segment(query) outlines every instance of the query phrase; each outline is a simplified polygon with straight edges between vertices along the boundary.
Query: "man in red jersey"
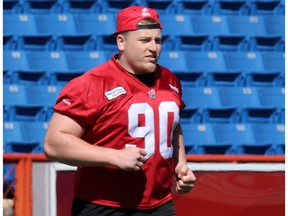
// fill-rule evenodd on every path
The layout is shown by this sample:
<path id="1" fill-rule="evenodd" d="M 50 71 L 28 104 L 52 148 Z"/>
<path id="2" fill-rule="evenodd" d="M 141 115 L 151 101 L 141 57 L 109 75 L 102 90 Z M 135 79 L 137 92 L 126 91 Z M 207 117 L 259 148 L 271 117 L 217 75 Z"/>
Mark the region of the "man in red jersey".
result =
<path id="1" fill-rule="evenodd" d="M 78 167 L 76 175 L 74 191 L 75 196 L 72 208 L 72 215 L 83 216 L 137 216 L 170 216 L 175 215 L 173 200 L 171 189 L 175 180 L 177 193 L 188 193 L 194 185 L 196 178 L 187 165 L 181 128 L 179 120 L 179 112 L 186 106 L 181 99 L 182 91 L 179 80 L 168 69 L 157 64 L 160 54 L 162 37 L 161 33 L 162 25 L 155 10 L 140 6 L 132 6 L 119 11 L 117 19 L 117 30 L 113 35 L 116 39 L 119 53 L 113 56 L 109 61 L 92 69 L 81 76 L 69 82 L 61 92 L 54 107 L 55 112 L 51 119 L 45 140 L 44 149 L 48 158 L 59 162 Z"/>

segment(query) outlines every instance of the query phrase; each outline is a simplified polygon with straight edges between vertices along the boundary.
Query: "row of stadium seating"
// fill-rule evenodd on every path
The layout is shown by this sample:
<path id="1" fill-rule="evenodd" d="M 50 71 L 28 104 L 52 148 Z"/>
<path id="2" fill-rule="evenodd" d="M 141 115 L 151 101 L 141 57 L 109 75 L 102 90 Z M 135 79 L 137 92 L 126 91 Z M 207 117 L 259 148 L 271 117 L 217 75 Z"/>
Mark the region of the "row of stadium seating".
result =
<path id="1" fill-rule="evenodd" d="M 256 16 L 242 15 L 244 16 L 216 15 L 161 15 L 160 19 L 163 25 L 163 34 L 171 36 L 178 35 L 197 35 L 201 34 L 216 35 L 268 36 L 281 36 L 284 41 L 285 35 L 284 26 L 285 20 L 284 16 L 270 16 L 264 15 Z M 4 26 L 3 31 L 4 35 L 26 35 L 49 34 L 59 35 L 80 34 L 109 35 L 115 32 L 116 26 L 116 15 L 112 14 L 68 14 L 3 14 Z"/>
<path id="2" fill-rule="evenodd" d="M 235 1 L 231 0 L 202 0 L 198 1 L 184 0 L 126 0 L 122 1 L 116 0 L 4 0 L 3 5 L 4 13 L 116 13 L 122 8 L 133 5 L 142 5 L 156 9 L 157 9 L 160 14 L 174 14 L 178 13 L 193 14 L 267 14 L 272 15 L 279 14 L 283 15 L 285 12 L 285 0 L 239 0 Z"/>
<path id="3" fill-rule="evenodd" d="M 243 87 L 183 87 L 183 99 L 186 104 L 186 108 L 183 112 L 181 117 L 184 122 L 218 122 L 233 123 L 238 122 L 277 123 L 284 123 L 284 111 L 285 107 L 284 100 L 285 96 L 284 92 L 284 88 L 276 87 Z M 36 85 L 4 85 L 3 88 L 4 101 L 3 99 L 4 109 L 3 119 L 7 121 L 49 121 L 53 111 L 51 107 L 55 104 L 57 97 L 64 86 Z"/>
<path id="4" fill-rule="evenodd" d="M 285 40 L 280 36 L 255 36 L 233 35 L 204 35 L 180 35 L 176 36 L 164 35 L 162 41 L 162 50 L 165 51 L 240 51 L 245 52 L 252 51 L 250 52 L 259 51 L 267 51 L 284 52 Z M 106 50 L 117 51 L 116 40 L 106 35 L 77 34 L 63 35 L 25 35 L 15 36 L 12 34 L 3 35 L 3 50 L 16 50 L 61 51 L 93 51 Z"/>
<path id="5" fill-rule="evenodd" d="M 174 72 L 191 73 L 197 71 L 211 72 L 224 71 L 238 71 L 246 73 L 253 72 L 276 72 L 284 74 L 285 68 L 285 58 L 284 53 L 280 52 L 220 52 L 222 51 L 214 52 L 182 51 L 162 51 L 159 61 L 159 64 L 167 67 Z M 87 51 L 3 51 L 3 59 L 4 61 L 3 70 L 24 70 L 65 71 L 85 71 L 105 62 L 106 61 L 111 58 L 114 52 L 106 52 L 102 50 L 93 52 Z"/>
<path id="6" fill-rule="evenodd" d="M 271 155 L 283 155 L 285 150 L 284 143 L 284 137 L 285 133 L 284 124 L 257 124 L 253 123 L 235 124 L 224 124 L 210 123 L 198 124 L 194 123 L 192 124 L 183 124 L 183 130 L 185 134 L 185 141 L 187 153 L 192 154 L 248 154 Z M 4 122 L 4 152 L 7 153 L 43 153 L 43 138 L 47 129 L 48 122 L 26 122 L 14 121 Z"/>

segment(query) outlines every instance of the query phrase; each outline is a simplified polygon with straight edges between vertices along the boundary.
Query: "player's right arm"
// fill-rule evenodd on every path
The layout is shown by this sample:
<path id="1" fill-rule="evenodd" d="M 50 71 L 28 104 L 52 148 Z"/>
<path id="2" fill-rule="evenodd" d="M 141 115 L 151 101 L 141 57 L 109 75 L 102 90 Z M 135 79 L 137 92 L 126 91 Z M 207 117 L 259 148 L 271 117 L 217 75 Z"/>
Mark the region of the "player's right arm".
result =
<path id="1" fill-rule="evenodd" d="M 143 149 L 132 147 L 119 150 L 92 145 L 81 139 L 84 132 L 84 129 L 76 122 L 70 118 L 59 113 L 55 112 L 51 118 L 44 142 L 44 151 L 47 158 L 51 160 L 74 166 L 115 166 L 125 170 L 140 170 L 140 169 L 145 161 L 145 157 L 146 153 Z"/>

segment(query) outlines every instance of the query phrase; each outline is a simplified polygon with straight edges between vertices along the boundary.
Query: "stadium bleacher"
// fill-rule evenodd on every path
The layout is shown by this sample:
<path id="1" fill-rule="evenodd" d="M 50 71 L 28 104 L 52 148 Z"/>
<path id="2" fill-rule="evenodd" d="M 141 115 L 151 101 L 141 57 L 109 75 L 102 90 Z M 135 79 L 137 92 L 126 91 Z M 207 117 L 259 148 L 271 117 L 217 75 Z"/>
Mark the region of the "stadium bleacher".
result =
<path id="1" fill-rule="evenodd" d="M 115 41 L 108 36 L 115 31 L 116 14 L 122 8 L 132 5 L 144 5 L 157 9 L 163 24 L 163 46 L 159 63 L 173 71 L 183 84 L 183 99 L 187 106 L 181 116 L 187 154 L 224 154 L 285 155 L 285 117 L 284 93 L 285 83 L 285 0 L 219 0 L 215 1 L 203 0 L 196 1 L 186 0 L 127 0 L 123 1 L 113 0 L 3 0 L 3 88 L 4 152 L 10 153 L 17 152 L 43 153 L 43 137 L 52 112 L 52 107 L 60 91 L 68 81 L 110 58 L 118 50 Z M 31 133 L 39 135 L 30 137 Z"/>

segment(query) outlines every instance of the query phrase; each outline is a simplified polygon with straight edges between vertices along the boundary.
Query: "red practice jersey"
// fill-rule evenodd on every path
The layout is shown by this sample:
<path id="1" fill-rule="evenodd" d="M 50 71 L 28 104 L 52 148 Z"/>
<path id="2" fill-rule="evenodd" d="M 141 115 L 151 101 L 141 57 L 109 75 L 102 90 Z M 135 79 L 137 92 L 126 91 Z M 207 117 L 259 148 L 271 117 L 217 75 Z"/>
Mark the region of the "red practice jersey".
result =
<path id="1" fill-rule="evenodd" d="M 97 204 L 115 207 L 146 209 L 152 209 L 172 199 L 171 189 L 174 170 L 172 139 L 173 131 L 179 122 L 179 112 L 186 106 L 181 99 L 182 91 L 179 81 L 173 73 L 167 69 L 158 65 L 153 87 L 148 87 L 126 71 L 113 59 L 70 81 L 60 94 L 54 107 L 55 111 L 68 116 L 85 128 L 85 133 L 81 138 L 91 144 L 116 149 L 121 149 L 133 146 L 145 149 L 147 153 L 147 159 L 140 171 L 124 171 L 112 166 L 100 167 L 78 167 L 75 182 L 75 196 Z"/>

